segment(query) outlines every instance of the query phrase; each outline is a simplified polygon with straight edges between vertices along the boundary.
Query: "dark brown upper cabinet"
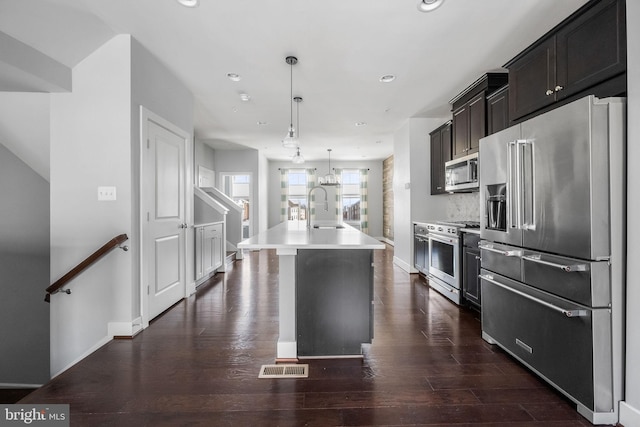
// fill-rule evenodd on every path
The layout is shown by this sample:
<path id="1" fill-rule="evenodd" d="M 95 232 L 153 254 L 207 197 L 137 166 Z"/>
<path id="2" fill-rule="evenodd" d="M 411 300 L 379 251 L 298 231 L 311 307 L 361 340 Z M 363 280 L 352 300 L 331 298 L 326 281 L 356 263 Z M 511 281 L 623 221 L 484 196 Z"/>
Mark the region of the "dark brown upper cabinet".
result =
<path id="1" fill-rule="evenodd" d="M 452 143 L 451 120 L 436 129 L 430 133 L 430 148 L 431 158 L 430 163 L 431 169 L 431 195 L 445 194 L 445 162 L 451 160 L 451 147 Z"/>
<path id="2" fill-rule="evenodd" d="M 511 120 L 517 121 L 539 110 L 545 111 L 561 101 L 569 101 L 588 94 L 592 94 L 603 97 L 620 95 L 626 93 L 626 22 L 624 0 L 592 0 L 573 14 L 515 58 L 505 65 L 509 72 L 509 114 Z"/>
<path id="3" fill-rule="evenodd" d="M 479 140 L 488 135 L 487 130 L 487 95 L 499 88 L 507 83 L 508 78 L 506 73 L 487 73 L 455 98 L 451 100 L 453 116 L 452 129 L 452 159 L 459 158 L 479 151 Z"/>
<path id="4" fill-rule="evenodd" d="M 508 84 L 487 97 L 487 127 L 488 125 L 487 134 L 489 135 L 509 127 L 509 95 Z"/>

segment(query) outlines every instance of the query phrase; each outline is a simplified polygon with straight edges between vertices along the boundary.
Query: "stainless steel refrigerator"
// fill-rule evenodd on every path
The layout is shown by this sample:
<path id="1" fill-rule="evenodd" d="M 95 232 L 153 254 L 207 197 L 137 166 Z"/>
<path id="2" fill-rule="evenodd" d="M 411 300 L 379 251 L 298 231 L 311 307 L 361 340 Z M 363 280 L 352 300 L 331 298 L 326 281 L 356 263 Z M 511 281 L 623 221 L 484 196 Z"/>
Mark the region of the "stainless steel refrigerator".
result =
<path id="1" fill-rule="evenodd" d="M 616 423 L 618 419 L 618 403 L 623 397 L 624 335 L 625 209 L 625 100 L 621 98 L 599 99 L 590 95 L 480 140 L 481 239 L 482 335 L 486 341 L 500 346 L 576 403 L 578 412 L 594 423 Z"/>

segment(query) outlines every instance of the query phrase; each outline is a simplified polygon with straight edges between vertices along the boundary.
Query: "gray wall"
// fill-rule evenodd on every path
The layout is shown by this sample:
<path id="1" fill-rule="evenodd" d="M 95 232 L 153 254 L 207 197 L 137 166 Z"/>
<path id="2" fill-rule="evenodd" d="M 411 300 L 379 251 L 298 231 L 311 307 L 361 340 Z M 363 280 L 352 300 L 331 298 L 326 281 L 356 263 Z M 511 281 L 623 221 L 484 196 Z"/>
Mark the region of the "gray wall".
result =
<path id="1" fill-rule="evenodd" d="M 43 384 L 50 379 L 49 358 L 50 345 L 49 338 L 49 304 L 44 302 L 45 290 L 49 285 L 49 184 L 45 179 L 20 160 L 4 146 L 0 144 L 0 329 L 2 337 L 2 350 L 0 354 L 0 386 L 37 385 Z"/>

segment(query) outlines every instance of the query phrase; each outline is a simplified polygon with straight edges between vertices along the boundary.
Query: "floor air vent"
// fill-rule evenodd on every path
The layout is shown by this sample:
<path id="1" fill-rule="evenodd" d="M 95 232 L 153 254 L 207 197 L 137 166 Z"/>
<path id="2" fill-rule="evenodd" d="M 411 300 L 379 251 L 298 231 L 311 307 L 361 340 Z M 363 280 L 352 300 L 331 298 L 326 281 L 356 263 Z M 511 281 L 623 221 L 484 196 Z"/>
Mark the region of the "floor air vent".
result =
<path id="1" fill-rule="evenodd" d="M 274 365 L 262 365 L 260 371 L 259 378 L 308 378 L 308 364 L 276 364 Z"/>

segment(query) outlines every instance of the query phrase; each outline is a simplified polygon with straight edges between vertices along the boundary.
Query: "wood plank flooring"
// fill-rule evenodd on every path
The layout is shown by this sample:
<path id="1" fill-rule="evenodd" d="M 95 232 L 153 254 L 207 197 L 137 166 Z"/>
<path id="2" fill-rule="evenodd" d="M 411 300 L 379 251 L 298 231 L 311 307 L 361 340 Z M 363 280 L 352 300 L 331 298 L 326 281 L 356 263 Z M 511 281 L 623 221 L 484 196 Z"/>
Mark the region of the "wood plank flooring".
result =
<path id="1" fill-rule="evenodd" d="M 389 426 L 411 425 L 436 426 L 582 427 L 592 425 L 576 413 L 574 405 L 527 371 L 500 350 L 483 341 L 478 313 L 457 307 L 427 286 L 424 278 L 406 273 L 392 264 L 393 247 L 375 254 L 375 338 L 373 344 L 365 347 L 363 359 L 309 360 L 309 379 L 258 379 L 260 365 L 274 363 L 278 326 L 277 288 L 278 261 L 274 251 L 250 252 L 226 274 L 218 274 L 199 288 L 197 294 L 171 308 L 134 339 L 112 341 L 44 386 L 25 397 L 20 403 L 70 403 L 72 426 Z"/>

